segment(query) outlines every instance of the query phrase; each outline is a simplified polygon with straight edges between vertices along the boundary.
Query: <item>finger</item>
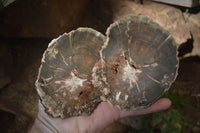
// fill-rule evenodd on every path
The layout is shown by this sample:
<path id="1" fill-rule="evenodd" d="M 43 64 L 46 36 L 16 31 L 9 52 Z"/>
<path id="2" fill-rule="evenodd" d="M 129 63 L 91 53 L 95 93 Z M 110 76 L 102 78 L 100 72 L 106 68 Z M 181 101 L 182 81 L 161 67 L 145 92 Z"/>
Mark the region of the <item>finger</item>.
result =
<path id="1" fill-rule="evenodd" d="M 132 111 L 120 111 L 120 118 L 122 118 L 130 116 L 135 116 L 147 114 L 155 112 L 157 112 L 168 109 L 171 105 L 171 101 L 167 98 L 162 98 L 160 99 L 149 107 L 145 109 L 143 109 Z"/>
<path id="2" fill-rule="evenodd" d="M 98 132 L 96 131 L 100 132 L 106 127 L 110 124 L 119 119 L 120 115 L 120 110 L 116 107 L 112 107 L 109 103 L 105 102 L 101 102 L 98 106 L 94 111 L 90 117 L 90 119 L 92 126 L 92 131 L 94 132 Z"/>

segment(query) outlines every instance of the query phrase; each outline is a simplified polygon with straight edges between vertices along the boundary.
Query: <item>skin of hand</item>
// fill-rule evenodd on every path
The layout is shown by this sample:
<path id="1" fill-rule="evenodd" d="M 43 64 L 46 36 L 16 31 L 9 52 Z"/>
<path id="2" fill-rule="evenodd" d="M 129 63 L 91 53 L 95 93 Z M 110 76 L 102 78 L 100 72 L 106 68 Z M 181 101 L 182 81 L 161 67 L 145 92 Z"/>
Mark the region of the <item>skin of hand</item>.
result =
<path id="1" fill-rule="evenodd" d="M 109 104 L 105 102 L 101 102 L 93 112 L 90 116 L 69 117 L 64 119 L 58 118 L 54 118 L 50 116 L 46 113 L 44 108 L 40 102 L 39 103 L 39 110 L 38 115 L 32 127 L 29 132 L 30 133 L 101 133 L 107 126 L 116 121 L 120 119 L 125 117 L 142 115 L 160 111 L 168 109 L 171 105 L 171 101 L 169 99 L 165 98 L 161 98 L 156 102 L 149 107 L 145 109 L 143 109 L 132 111 L 123 111 L 116 107 L 113 107 Z"/>

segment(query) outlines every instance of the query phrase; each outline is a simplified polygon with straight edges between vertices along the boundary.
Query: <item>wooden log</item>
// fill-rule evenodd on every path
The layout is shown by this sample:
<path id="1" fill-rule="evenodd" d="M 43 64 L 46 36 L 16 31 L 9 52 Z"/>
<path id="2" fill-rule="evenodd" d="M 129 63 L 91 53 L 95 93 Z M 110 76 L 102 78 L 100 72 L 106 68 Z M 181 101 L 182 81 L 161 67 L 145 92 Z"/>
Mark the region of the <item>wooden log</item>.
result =
<path id="1" fill-rule="evenodd" d="M 5 7 L 14 2 L 16 0 L 0 0 L 0 9 L 2 5 L 2 7 Z"/>
<path id="2" fill-rule="evenodd" d="M 78 27 L 85 26 L 93 28 L 104 33 L 105 33 L 106 29 L 112 22 L 124 17 L 130 14 L 135 15 L 141 14 L 149 17 L 171 33 L 175 39 L 178 44 L 188 41 L 186 40 L 191 37 L 188 29 L 185 25 L 185 20 L 184 20 L 182 12 L 177 8 L 149 1 L 144 1 L 143 5 L 136 3 L 132 1 L 119 1 L 111 0 L 98 2 L 100 1 L 94 0 L 93 2 L 83 1 L 76 0 L 69 4 L 69 2 L 61 0 L 54 2 L 48 2 L 45 0 L 42 2 L 32 2 L 31 0 L 23 1 L 17 1 L 10 6 L 0 11 L 0 37 L 23 37 L 21 38 L 27 37 L 52 38 L 58 36 L 64 32 L 68 32 Z"/>
<path id="3" fill-rule="evenodd" d="M 189 29 L 186 25 L 185 20 L 183 16 L 183 13 L 178 9 L 177 8 L 162 4 L 159 4 L 154 2 L 148 1 L 144 1 L 144 4 L 141 4 L 129 1 L 123 1 L 119 2 L 114 2 L 112 5 L 114 15 L 114 21 L 115 21 L 128 15 L 143 15 L 147 16 L 164 28 L 170 32 L 174 38 L 178 46 L 183 43 L 187 41 L 190 37 L 191 38 Z"/>
<path id="4" fill-rule="evenodd" d="M 167 3 L 168 4 L 181 6 L 186 7 L 194 7 L 199 5 L 199 0 L 152 0 L 154 1 L 163 3 Z"/>

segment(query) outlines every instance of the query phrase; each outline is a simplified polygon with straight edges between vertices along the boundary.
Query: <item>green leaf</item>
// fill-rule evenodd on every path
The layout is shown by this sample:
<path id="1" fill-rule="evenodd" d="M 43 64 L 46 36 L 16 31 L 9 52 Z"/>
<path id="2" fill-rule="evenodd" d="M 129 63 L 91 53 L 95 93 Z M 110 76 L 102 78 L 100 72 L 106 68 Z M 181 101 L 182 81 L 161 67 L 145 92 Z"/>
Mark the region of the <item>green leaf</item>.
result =
<path id="1" fill-rule="evenodd" d="M 180 104 L 188 108 L 197 112 L 200 112 L 200 109 L 197 108 L 186 103 L 182 103 Z"/>

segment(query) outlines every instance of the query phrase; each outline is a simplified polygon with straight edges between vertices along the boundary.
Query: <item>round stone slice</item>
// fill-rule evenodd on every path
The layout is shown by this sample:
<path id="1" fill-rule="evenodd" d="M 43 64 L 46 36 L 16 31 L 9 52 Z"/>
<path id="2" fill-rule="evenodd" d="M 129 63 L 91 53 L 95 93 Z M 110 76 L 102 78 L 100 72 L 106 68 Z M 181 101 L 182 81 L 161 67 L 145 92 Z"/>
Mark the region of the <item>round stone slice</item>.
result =
<path id="1" fill-rule="evenodd" d="M 36 85 L 37 91 L 45 108 L 48 113 L 54 117 L 63 117 L 61 118 L 72 116 L 87 115 L 91 113 L 100 101 L 100 89 L 101 83 L 96 79 L 97 73 L 98 64 L 100 59 L 100 51 L 105 40 L 105 37 L 100 33 L 92 29 L 88 28 L 80 28 L 67 34 L 66 33 L 56 39 L 52 40 L 45 52 L 44 52 L 41 65 L 39 71 L 38 80 L 37 78 Z"/>
<path id="2" fill-rule="evenodd" d="M 171 35 L 167 31 L 157 24 L 148 18 L 144 16 L 127 16 L 126 18 L 115 22 L 107 29 L 107 40 L 103 47 L 102 54 L 103 59 L 105 63 L 104 73 L 105 81 L 110 91 L 110 95 L 105 99 L 114 106 L 118 106 L 120 109 L 129 110 L 134 110 L 139 108 L 143 108 L 147 107 L 157 100 L 170 86 L 175 79 L 177 75 L 178 64 L 177 55 L 177 50 L 175 42 Z"/>

